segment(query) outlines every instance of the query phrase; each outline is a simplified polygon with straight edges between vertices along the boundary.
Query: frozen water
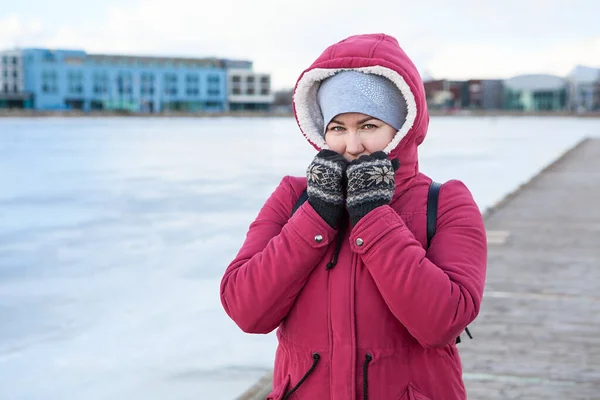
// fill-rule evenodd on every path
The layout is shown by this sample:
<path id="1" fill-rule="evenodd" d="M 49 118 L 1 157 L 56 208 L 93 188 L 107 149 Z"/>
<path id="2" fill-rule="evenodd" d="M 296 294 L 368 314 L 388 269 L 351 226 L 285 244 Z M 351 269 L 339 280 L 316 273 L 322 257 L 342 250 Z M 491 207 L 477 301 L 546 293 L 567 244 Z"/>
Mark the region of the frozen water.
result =
<path id="1" fill-rule="evenodd" d="M 225 314 L 218 296 L 220 276 L 241 245 L 248 226 L 262 204 L 285 174 L 302 175 L 315 152 L 303 139 L 292 118 L 152 119 L 148 118 L 82 119 L 47 118 L 43 119 L 0 119 L 0 378 L 3 399 L 201 399 L 205 398 L 230 400 L 243 391 L 271 366 L 275 345 L 274 335 L 258 336 L 243 334 Z M 463 179 L 484 211 L 585 136 L 598 136 L 600 121 L 595 119 L 555 118 L 480 118 L 432 117 L 430 132 L 421 149 L 421 170 L 437 180 Z"/>

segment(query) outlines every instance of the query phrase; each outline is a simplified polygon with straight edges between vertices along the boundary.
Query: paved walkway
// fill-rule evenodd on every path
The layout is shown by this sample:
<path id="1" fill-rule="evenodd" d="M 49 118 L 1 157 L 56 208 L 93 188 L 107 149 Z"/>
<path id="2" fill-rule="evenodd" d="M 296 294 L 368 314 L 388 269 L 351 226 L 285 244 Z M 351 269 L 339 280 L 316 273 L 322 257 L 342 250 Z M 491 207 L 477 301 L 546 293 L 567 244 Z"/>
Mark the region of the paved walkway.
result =
<path id="1" fill-rule="evenodd" d="M 586 140 L 572 150 L 507 199 L 485 218 L 488 231 L 503 231 L 508 233 L 505 244 L 489 245 L 487 285 L 480 315 L 471 328 L 476 340 L 466 340 L 460 347 L 469 399 L 531 399 L 600 399 L 600 140 Z"/>
<path id="2" fill-rule="evenodd" d="M 469 400 L 523 399 L 528 400 L 568 399 L 573 400 L 600 400 L 600 140 L 587 139 L 502 202 L 485 216 L 489 245 L 487 285 L 481 312 L 471 329 L 475 339 L 464 338 L 460 348 Z M 270 373 L 255 387 L 253 395 L 247 393 L 242 399 L 264 399 L 270 388 Z"/>

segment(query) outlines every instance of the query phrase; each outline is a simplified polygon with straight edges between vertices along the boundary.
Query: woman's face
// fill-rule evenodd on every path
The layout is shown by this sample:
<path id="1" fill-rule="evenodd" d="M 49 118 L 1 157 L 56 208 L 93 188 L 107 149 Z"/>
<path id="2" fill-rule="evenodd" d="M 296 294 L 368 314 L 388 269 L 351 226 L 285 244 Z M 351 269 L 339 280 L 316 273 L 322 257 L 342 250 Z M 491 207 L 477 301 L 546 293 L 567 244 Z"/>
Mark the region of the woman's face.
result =
<path id="1" fill-rule="evenodd" d="M 368 155 L 377 151 L 383 150 L 392 140 L 397 131 L 391 126 L 371 116 L 360 113 L 344 113 L 339 114 L 330 121 L 326 128 L 325 140 L 330 149 L 344 156 L 347 161 L 351 161 L 363 155 Z"/>

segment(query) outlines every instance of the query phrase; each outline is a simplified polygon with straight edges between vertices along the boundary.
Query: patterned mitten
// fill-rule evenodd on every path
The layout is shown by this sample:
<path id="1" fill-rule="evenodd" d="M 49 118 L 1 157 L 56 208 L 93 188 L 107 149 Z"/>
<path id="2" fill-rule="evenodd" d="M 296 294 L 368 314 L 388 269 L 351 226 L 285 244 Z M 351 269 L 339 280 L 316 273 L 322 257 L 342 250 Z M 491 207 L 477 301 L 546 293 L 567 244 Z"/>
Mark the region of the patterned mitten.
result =
<path id="1" fill-rule="evenodd" d="M 350 162 L 347 168 L 346 173 L 348 182 L 346 204 L 352 225 L 355 226 L 361 218 L 374 209 L 380 206 L 385 205 L 390 203 L 395 190 L 395 172 L 399 167 L 398 159 L 390 160 L 382 150 L 371 154 L 362 156 L 357 159 Z"/>
<path id="2" fill-rule="evenodd" d="M 324 149 L 317 154 L 307 169 L 307 187 L 308 201 L 317 213 L 333 228 L 337 228 L 344 210 L 344 197 L 343 186 L 344 173 L 347 163 L 343 156 L 331 150 Z"/>

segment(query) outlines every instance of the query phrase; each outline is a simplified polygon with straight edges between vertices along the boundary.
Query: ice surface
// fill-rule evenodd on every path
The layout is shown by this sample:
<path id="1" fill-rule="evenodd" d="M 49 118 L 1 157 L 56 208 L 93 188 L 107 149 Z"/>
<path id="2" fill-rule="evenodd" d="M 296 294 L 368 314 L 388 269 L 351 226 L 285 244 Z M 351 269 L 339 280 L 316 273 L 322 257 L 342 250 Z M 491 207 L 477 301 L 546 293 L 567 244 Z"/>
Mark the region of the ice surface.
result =
<path id="1" fill-rule="evenodd" d="M 304 140 L 292 118 L 151 119 L 147 118 L 83 119 L 44 118 L 40 119 L 0 119 L 0 376 L 2 399 L 146 399 L 232 399 L 271 367 L 276 342 L 274 335 L 258 336 L 243 334 L 222 310 L 218 294 L 220 277 L 243 241 L 247 227 L 284 174 L 303 175 L 315 151 Z M 430 132 L 421 149 L 421 170 L 437 180 L 461 179 L 468 185 L 482 210 L 495 203 L 582 138 L 600 133 L 600 120 L 565 118 L 480 118 L 440 117 L 431 119 Z"/>

